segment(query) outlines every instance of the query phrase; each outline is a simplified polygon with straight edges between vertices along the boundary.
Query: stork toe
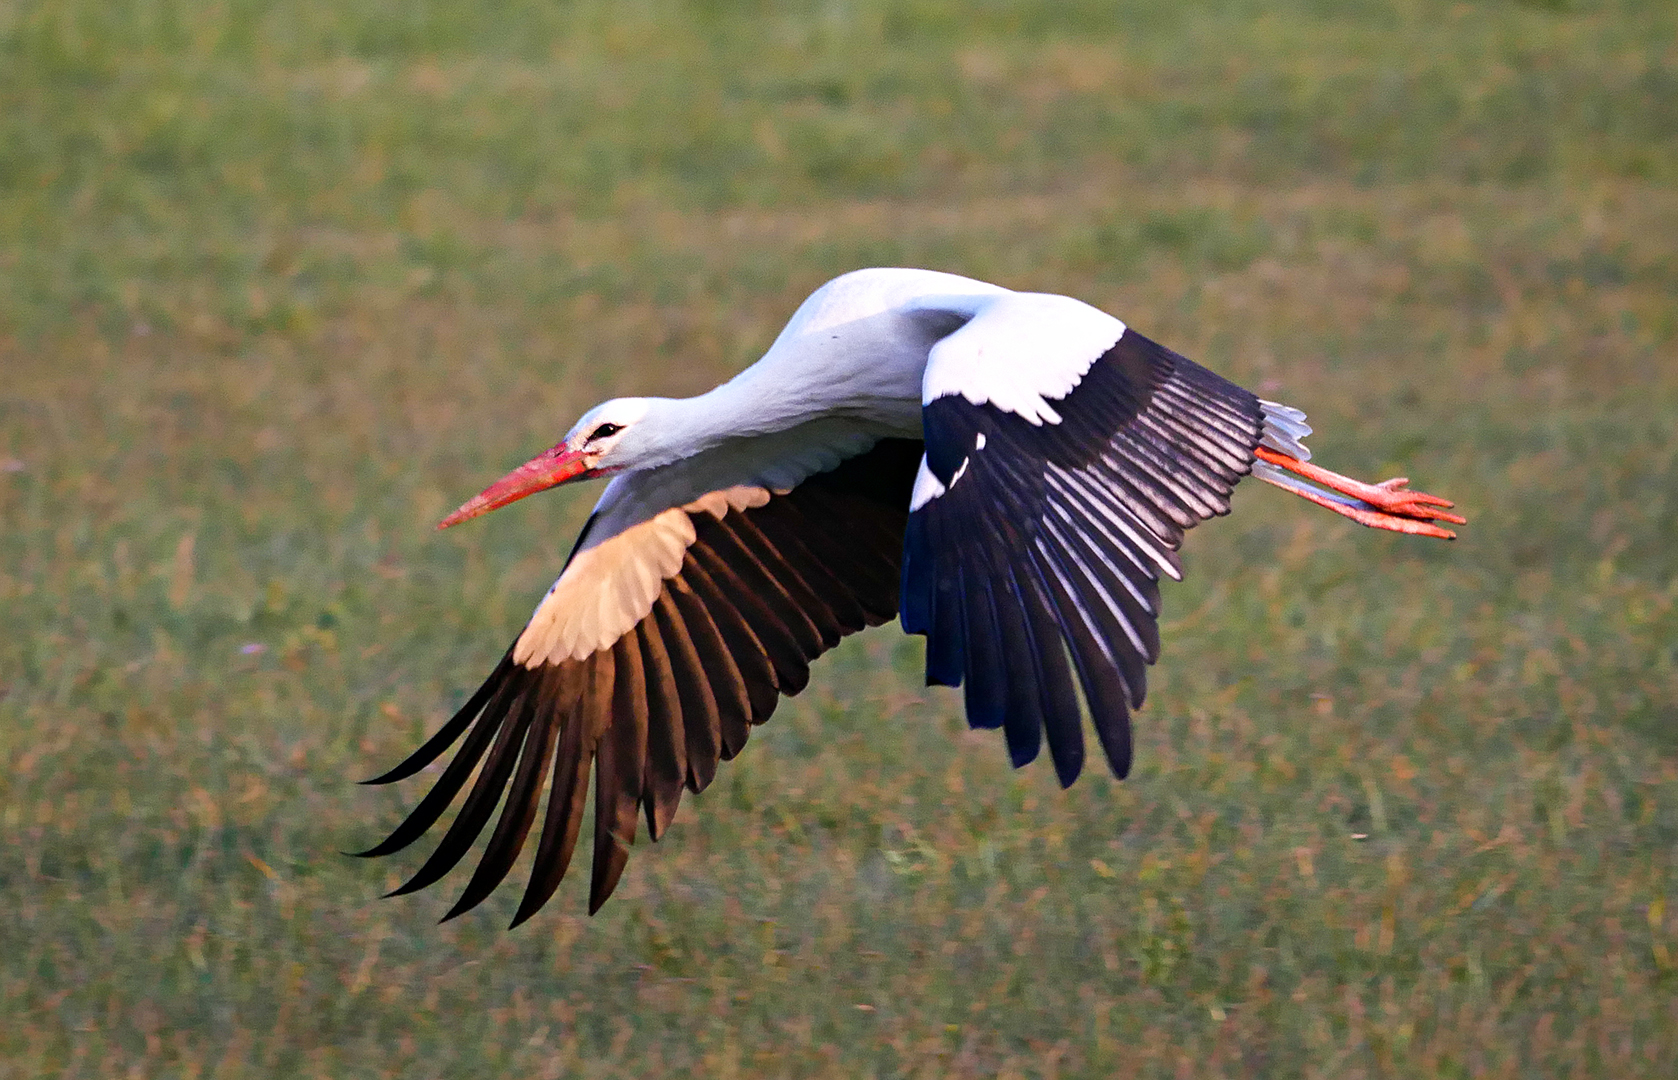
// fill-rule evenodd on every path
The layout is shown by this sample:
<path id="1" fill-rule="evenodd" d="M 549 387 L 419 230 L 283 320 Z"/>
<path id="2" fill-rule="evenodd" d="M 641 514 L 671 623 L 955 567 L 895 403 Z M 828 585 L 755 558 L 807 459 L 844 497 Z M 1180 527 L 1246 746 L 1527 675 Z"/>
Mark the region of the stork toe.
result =
<path id="1" fill-rule="evenodd" d="M 1381 511 L 1391 515 L 1422 521 L 1442 520 L 1461 525 L 1467 523 L 1465 518 L 1446 511 L 1454 506 L 1454 502 L 1423 492 L 1410 490 L 1406 486 L 1409 481 L 1407 477 L 1398 477 L 1367 486 L 1368 490 L 1354 493 L 1356 497 Z"/>

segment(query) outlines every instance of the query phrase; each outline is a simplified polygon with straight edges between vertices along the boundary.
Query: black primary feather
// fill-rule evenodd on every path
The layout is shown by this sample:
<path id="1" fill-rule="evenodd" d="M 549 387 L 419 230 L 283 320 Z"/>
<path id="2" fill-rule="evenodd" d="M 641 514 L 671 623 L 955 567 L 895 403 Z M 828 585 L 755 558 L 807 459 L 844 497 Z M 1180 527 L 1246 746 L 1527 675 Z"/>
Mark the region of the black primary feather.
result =
<path id="1" fill-rule="evenodd" d="M 1050 402 L 1061 421 L 1036 424 L 989 403 L 974 405 L 958 395 L 940 397 L 923 407 L 926 468 L 945 488 L 909 516 L 902 579 L 903 629 L 927 636 L 927 682 L 967 685 L 969 720 L 974 726 L 1002 725 L 1014 765 L 1034 759 L 1045 738 L 1061 784 L 1070 785 L 1084 763 L 1080 692 L 1113 773 L 1123 777 L 1132 763 L 1129 714 L 1145 697 L 1145 666 L 1158 658 L 1159 567 L 1181 575 L 1175 553 L 1187 528 L 1228 510 L 1232 486 L 1248 471 L 1263 431 L 1263 414 L 1255 396 L 1128 329 L 1064 397 Z"/>

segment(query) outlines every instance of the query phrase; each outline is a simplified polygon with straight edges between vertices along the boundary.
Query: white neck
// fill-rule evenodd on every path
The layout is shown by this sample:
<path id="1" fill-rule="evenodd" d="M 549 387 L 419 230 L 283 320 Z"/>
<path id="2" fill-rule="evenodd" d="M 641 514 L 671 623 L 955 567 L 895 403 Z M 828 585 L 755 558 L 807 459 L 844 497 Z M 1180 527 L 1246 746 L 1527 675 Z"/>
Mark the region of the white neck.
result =
<path id="1" fill-rule="evenodd" d="M 637 427 L 646 434 L 626 448 L 635 469 L 653 468 L 705 452 L 734 439 L 780 433 L 818 419 L 850 418 L 883 433 L 919 438 L 921 383 L 930 347 L 1005 290 L 997 286 L 932 271 L 879 269 L 846 274 L 817 290 L 803 303 L 762 359 L 712 391 L 687 399 L 649 399 L 649 412 Z"/>

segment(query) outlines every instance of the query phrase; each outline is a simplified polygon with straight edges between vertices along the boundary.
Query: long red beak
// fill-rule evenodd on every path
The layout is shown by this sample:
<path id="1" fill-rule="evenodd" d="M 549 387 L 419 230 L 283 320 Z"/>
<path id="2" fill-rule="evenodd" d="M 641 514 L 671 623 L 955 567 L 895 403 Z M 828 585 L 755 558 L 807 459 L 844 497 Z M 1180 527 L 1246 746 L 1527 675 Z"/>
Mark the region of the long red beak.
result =
<path id="1" fill-rule="evenodd" d="M 560 444 L 515 469 L 471 499 L 437 525 L 441 530 L 502 507 L 528 496 L 572 480 L 585 478 L 589 473 L 581 452 L 575 452 Z"/>

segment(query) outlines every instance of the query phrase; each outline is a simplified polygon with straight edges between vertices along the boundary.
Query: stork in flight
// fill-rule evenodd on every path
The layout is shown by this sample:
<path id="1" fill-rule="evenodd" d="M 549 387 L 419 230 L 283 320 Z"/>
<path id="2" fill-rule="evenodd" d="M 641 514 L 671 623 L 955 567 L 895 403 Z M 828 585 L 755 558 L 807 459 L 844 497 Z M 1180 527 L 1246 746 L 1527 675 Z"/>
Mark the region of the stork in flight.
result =
<path id="1" fill-rule="evenodd" d="M 500 816 L 451 918 L 477 906 L 508 874 L 547 799 L 530 877 L 512 925 L 528 920 L 558 888 L 579 837 L 592 767 L 594 796 L 591 915 L 615 889 L 642 816 L 654 841 L 669 827 L 684 789 L 700 793 L 786 695 L 806 686 L 810 662 L 846 635 L 899 616 L 905 632 L 926 636 L 926 683 L 963 687 L 970 726 L 1002 729 L 1015 767 L 1034 760 L 1045 740 L 1060 784 L 1071 785 L 1084 765 L 1083 710 L 1115 775 L 1125 777 L 1133 760 L 1129 715 L 1145 698 L 1145 666 L 1158 658 L 1159 577 L 1181 578 L 1177 551 L 1187 528 L 1229 510 L 1232 487 L 1249 473 L 1368 526 L 1452 540 L 1450 502 L 1407 489 L 1404 478 L 1368 485 L 1308 464 L 1304 413 L 1258 397 L 1069 296 L 1019 292 L 950 274 L 914 269 L 865 269 L 829 281 L 802 304 L 763 358 L 728 382 L 692 399 L 616 398 L 589 411 L 558 444 L 506 475 L 440 523 L 446 528 L 562 483 L 611 476 L 563 571 L 488 679 L 432 738 L 374 784 L 407 779 L 465 740 L 410 816 L 367 856 L 398 852 L 432 828 L 478 770 L 461 808 L 427 862 L 396 894 L 427 887 L 461 861 L 501 804 Z"/>

